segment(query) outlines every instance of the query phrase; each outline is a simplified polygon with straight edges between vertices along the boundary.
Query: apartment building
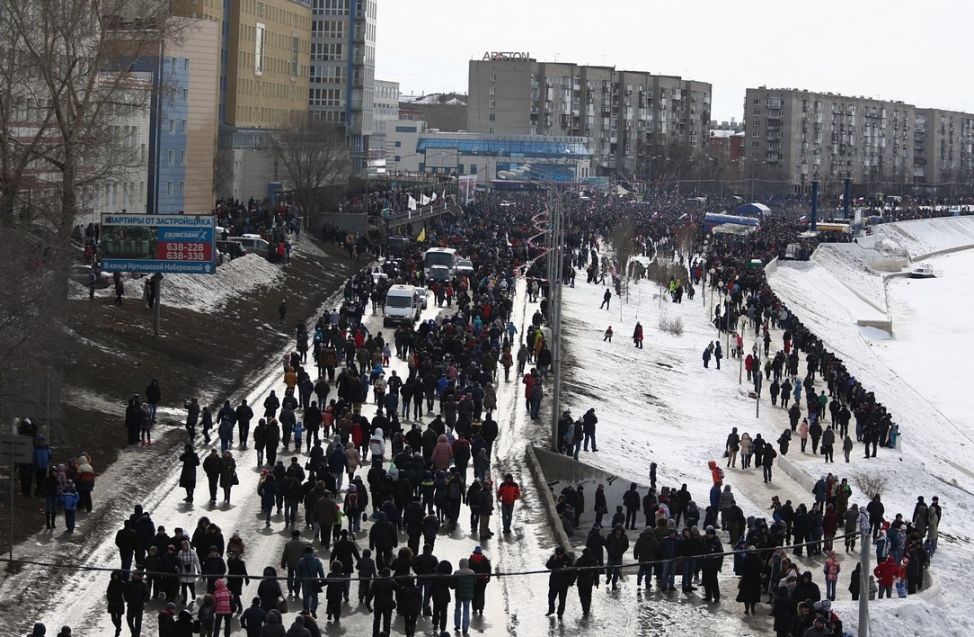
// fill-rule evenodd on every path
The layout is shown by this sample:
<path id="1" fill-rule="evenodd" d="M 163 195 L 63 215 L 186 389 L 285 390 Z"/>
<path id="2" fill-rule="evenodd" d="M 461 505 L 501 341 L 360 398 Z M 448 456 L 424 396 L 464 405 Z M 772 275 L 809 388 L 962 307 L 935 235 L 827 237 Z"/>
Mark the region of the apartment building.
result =
<path id="1" fill-rule="evenodd" d="M 858 193 L 887 193 L 945 194 L 970 189 L 974 175 L 974 114 L 921 108 L 902 102 L 792 89 L 759 88 L 747 89 L 745 103 L 745 167 L 743 177 L 757 183 L 756 191 L 807 192 L 812 181 L 818 181 L 825 194 L 838 193 L 844 178 L 852 179 Z"/>
<path id="2" fill-rule="evenodd" d="M 471 60 L 469 66 L 469 97 L 466 128 L 471 131 L 510 135 L 583 136 L 589 140 L 593 169 L 601 175 L 617 174 L 644 178 L 648 176 L 651 162 L 673 144 L 686 145 L 694 151 L 702 151 L 707 147 L 712 88 L 710 84 L 647 72 L 618 70 L 614 67 L 577 65 L 573 63 L 538 62 L 525 53 L 487 53 L 479 60 Z"/>

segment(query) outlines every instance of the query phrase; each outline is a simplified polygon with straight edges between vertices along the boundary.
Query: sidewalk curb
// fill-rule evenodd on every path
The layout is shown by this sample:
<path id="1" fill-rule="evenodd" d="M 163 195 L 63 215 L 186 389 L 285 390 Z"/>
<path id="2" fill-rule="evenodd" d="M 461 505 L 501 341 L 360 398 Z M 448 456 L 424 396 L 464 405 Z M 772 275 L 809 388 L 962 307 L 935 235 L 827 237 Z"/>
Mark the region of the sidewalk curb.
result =
<path id="1" fill-rule="evenodd" d="M 557 512 L 554 498 L 535 452 L 533 444 L 527 443 L 525 457 L 534 481 L 535 488 L 543 505 L 551 527 L 554 538 L 567 554 L 574 552 L 573 546 L 563 527 Z"/>

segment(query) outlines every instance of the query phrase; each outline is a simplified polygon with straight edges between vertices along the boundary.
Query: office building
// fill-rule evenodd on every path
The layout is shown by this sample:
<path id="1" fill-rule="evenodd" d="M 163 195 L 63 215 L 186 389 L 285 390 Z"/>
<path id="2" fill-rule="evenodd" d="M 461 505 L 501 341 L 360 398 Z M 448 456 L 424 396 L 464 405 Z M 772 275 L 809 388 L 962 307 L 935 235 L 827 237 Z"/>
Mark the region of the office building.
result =
<path id="1" fill-rule="evenodd" d="M 399 82 L 376 80 L 373 104 L 373 133 L 370 143 L 371 156 L 376 159 L 383 158 L 388 158 L 387 137 L 387 122 L 399 120 Z"/>
<path id="2" fill-rule="evenodd" d="M 477 175 L 477 182 L 484 183 L 501 178 L 569 182 L 582 181 L 592 175 L 591 157 L 586 138 L 531 135 L 514 135 L 435 131 L 428 129 L 425 122 L 414 120 L 400 120 L 387 123 L 387 141 L 392 153 L 387 159 L 387 171 L 392 174 L 424 174 Z"/>
<path id="3" fill-rule="evenodd" d="M 369 139 L 374 129 L 373 119 L 377 0 L 312 0 L 310 84 L 307 107 L 316 120 L 344 124 L 355 163 L 360 167 L 369 155 Z"/>
<path id="4" fill-rule="evenodd" d="M 569 63 L 538 62 L 525 53 L 486 53 L 483 59 L 469 62 L 469 97 L 467 113 L 467 130 L 504 135 L 538 135 L 583 137 L 588 140 L 594 170 L 600 175 L 623 175 L 640 179 L 649 178 L 652 162 L 674 144 L 687 146 L 689 154 L 707 149 L 711 101 L 711 84 L 645 72 L 617 70 L 613 67 L 580 65 Z"/>
<path id="5" fill-rule="evenodd" d="M 974 114 L 918 107 L 902 102 L 793 89 L 771 89 L 762 87 L 747 89 L 745 104 L 745 168 L 743 178 L 757 183 L 756 191 L 807 192 L 812 181 L 818 181 L 823 194 L 834 195 L 841 191 L 843 179 L 851 178 L 857 195 L 877 193 L 892 194 L 918 194 L 942 196 L 971 191 L 974 174 Z"/>

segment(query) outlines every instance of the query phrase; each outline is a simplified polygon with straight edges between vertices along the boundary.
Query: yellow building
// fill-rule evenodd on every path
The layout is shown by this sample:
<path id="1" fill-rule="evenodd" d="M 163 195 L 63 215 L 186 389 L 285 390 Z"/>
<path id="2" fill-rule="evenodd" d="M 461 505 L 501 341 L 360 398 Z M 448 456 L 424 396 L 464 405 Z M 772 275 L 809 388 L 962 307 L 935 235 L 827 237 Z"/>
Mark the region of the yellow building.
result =
<path id="1" fill-rule="evenodd" d="M 311 4 L 287 0 L 233 0 L 229 14 L 224 15 L 222 0 L 176 0 L 172 5 L 175 14 L 209 19 L 220 23 L 220 122 L 222 126 L 240 129 L 273 129 L 285 124 L 294 113 L 307 113 L 311 32 Z"/>

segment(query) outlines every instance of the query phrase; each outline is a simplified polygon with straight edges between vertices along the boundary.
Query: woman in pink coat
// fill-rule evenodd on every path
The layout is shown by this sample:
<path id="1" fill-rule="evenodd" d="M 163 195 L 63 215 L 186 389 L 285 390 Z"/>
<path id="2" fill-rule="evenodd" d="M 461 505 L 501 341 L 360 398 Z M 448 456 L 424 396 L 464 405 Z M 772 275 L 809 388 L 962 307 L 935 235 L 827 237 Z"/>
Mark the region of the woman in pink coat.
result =
<path id="1" fill-rule="evenodd" d="M 438 441 L 431 455 L 431 462 L 435 469 L 444 470 L 448 469 L 453 458 L 453 453 L 452 448 L 445 433 L 438 436 Z"/>
<path id="2" fill-rule="evenodd" d="M 232 602 L 232 593 L 228 590 L 225 579 L 221 578 L 216 581 L 214 593 L 213 593 L 215 617 L 214 629 L 213 634 L 218 636 L 221 624 L 223 623 L 225 637 L 229 637 L 231 629 L 231 617 L 233 613 Z"/>

